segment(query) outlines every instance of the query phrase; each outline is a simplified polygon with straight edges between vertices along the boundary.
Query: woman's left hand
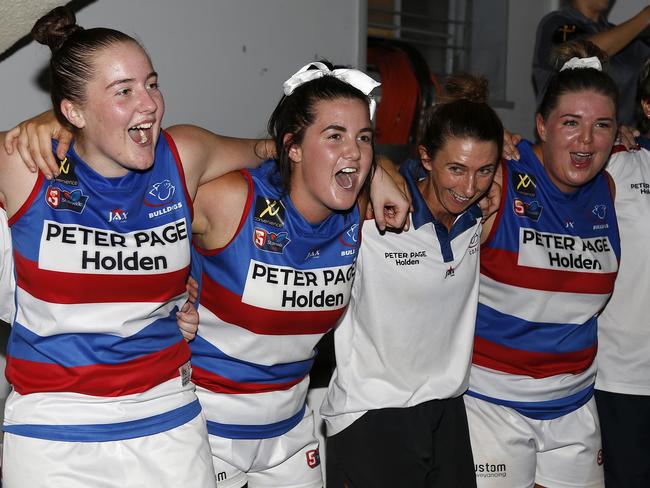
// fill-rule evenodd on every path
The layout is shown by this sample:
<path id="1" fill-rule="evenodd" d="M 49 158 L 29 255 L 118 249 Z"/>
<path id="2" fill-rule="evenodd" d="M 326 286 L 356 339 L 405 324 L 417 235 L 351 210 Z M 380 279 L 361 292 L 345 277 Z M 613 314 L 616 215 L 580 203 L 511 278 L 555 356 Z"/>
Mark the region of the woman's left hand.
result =
<path id="1" fill-rule="evenodd" d="M 188 301 L 183 306 L 180 311 L 176 313 L 177 321 L 178 326 L 185 340 L 188 342 L 194 339 L 198 331 L 199 319 L 199 315 L 194 305 Z"/>

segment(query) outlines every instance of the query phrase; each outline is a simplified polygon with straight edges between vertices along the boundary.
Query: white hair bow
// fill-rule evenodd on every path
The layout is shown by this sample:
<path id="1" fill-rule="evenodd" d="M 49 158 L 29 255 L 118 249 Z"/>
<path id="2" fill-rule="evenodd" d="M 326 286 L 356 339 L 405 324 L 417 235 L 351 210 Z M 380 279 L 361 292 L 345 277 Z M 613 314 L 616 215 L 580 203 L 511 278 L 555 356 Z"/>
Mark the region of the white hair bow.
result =
<path id="1" fill-rule="evenodd" d="M 305 83 L 324 76 L 332 76 L 355 87 L 370 98 L 369 110 L 371 119 L 373 118 L 376 106 L 376 102 L 370 95 L 373 89 L 381 84 L 366 74 L 357 69 L 345 68 L 330 70 L 324 63 L 318 62 L 313 62 L 304 66 L 287 80 L 283 85 L 284 94 L 289 97 L 294 91 L 298 87 Z M 318 69 L 308 69 L 315 66 Z"/>
<path id="2" fill-rule="evenodd" d="M 602 66 L 600 60 L 594 56 L 595 57 L 582 58 L 574 57 L 569 60 L 563 65 L 559 71 L 563 71 L 567 69 L 577 69 L 592 68 L 602 72 Z"/>

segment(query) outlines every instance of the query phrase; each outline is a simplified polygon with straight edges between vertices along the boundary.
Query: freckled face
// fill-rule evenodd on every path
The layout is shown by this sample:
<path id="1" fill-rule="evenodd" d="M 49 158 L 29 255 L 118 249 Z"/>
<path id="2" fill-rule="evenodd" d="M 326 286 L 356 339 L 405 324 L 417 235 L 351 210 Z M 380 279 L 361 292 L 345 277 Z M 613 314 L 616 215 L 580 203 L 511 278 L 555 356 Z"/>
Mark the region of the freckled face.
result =
<path id="1" fill-rule="evenodd" d="M 563 192 L 571 193 L 594 178 L 602 169 L 607 161 L 617 132 L 615 107 L 613 102 L 608 96 L 589 90 L 579 92 L 567 93 L 558 99 L 558 104 L 545 121 L 538 113 L 536 117 L 537 128 L 541 141 L 541 150 L 545 169 L 552 182 Z"/>
<path id="2" fill-rule="evenodd" d="M 93 62 L 96 71 L 86 87 L 86 103 L 73 108 L 73 112 L 62 111 L 78 129 L 76 149 L 88 164 L 105 176 L 120 176 L 131 170 L 145 170 L 153 164 L 155 148 L 164 112 L 164 100 L 158 86 L 157 75 L 151 65 L 149 58 L 142 48 L 133 42 L 119 42 L 99 51 Z"/>
<path id="3" fill-rule="evenodd" d="M 321 100 L 315 104 L 315 121 L 305 129 L 302 142 L 291 147 L 288 153 L 292 163 L 291 188 L 291 197 L 295 206 L 309 222 L 321 222 L 333 211 L 350 209 L 356 202 L 360 191 L 371 167 L 373 152 L 372 146 L 373 134 L 367 105 L 358 99 L 339 98 L 332 100 Z"/>

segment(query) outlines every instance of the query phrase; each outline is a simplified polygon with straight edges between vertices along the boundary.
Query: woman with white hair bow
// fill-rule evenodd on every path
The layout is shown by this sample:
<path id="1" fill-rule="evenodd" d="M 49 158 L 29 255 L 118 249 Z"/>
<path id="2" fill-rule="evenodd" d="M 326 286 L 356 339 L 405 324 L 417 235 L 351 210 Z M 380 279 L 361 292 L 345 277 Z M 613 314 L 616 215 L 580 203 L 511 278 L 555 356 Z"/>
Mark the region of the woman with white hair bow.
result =
<path id="1" fill-rule="evenodd" d="M 311 411 L 305 405 L 315 347 L 321 336 L 334 327 L 349 301 L 359 243 L 359 229 L 367 202 L 366 181 L 374 165 L 372 115 L 373 103 L 368 93 L 379 84 L 360 71 L 349 69 L 330 70 L 324 63 L 313 63 L 304 67 L 284 84 L 284 94 L 271 117 L 267 128 L 275 143 L 277 158 L 262 164 L 258 169 L 228 174 L 200 187 L 195 202 L 194 231 L 198 268 L 193 275 L 200 281 L 199 303 L 200 325 L 196 340 L 191 344 L 194 383 L 206 417 L 218 487 L 279 487 L 320 487 L 323 483 Z"/>

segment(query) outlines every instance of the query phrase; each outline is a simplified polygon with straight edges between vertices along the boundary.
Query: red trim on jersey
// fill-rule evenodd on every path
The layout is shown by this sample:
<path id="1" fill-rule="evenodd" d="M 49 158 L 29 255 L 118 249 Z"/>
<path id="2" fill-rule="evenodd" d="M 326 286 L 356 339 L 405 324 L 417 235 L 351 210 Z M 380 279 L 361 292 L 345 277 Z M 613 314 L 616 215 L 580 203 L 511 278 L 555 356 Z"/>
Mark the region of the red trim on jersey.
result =
<path id="1" fill-rule="evenodd" d="M 481 274 L 498 282 L 529 289 L 556 292 L 595 294 L 608 294 L 612 293 L 617 272 L 605 273 L 592 273 L 573 271 L 569 272 L 565 270 L 554 270 L 518 265 L 518 252 L 492 248 L 481 249 Z"/>
<path id="2" fill-rule="evenodd" d="M 44 178 L 43 173 L 39 171 L 38 174 L 37 179 L 27 199 L 14 215 L 8 220 L 8 225 L 11 226 L 16 223 L 19 218 L 27 211 L 36 199 L 44 182 Z"/>
<path id="3" fill-rule="evenodd" d="M 190 205 L 190 215 L 191 221 L 193 221 L 194 215 L 194 211 L 192 203 L 193 201 L 187 188 L 184 169 L 182 163 L 180 156 L 174 141 L 170 134 L 163 130 L 161 131 L 169 146 L 176 163 L 179 175 L 182 182 L 185 196 L 186 200 Z"/>
<path id="4" fill-rule="evenodd" d="M 203 282 L 200 303 L 211 311 L 223 321 L 239 326 L 257 334 L 270 335 L 292 335 L 323 334 L 333 328 L 338 320 L 344 312 L 346 307 L 334 310 L 312 311 L 303 311 L 290 309 L 280 310 L 270 310 L 242 303 L 240 296 L 211 280 L 204 272 L 202 278 Z"/>
<path id="5" fill-rule="evenodd" d="M 485 241 L 481 243 L 481 255 L 494 237 L 499 227 L 506 203 L 508 187 L 507 185 L 508 169 L 504 159 L 501 159 L 500 163 L 502 171 L 501 194 L 499 208 L 496 214 L 489 233 Z"/>
<path id="6" fill-rule="evenodd" d="M 252 178 L 248 170 L 242 169 L 240 172 L 247 182 L 248 192 L 246 201 L 238 226 L 231 239 L 222 247 L 211 249 L 204 249 L 196 244 L 195 245 L 196 250 L 202 255 L 207 256 L 213 256 L 219 253 L 228 247 L 233 242 L 240 232 L 246 221 L 252 205 L 254 190 Z"/>
<path id="7" fill-rule="evenodd" d="M 7 355 L 6 377 L 20 395 L 43 392 L 71 392 L 96 396 L 111 397 L 140 393 L 152 388 L 179 375 L 178 368 L 190 359 L 190 351 L 186 342 L 182 340 L 177 343 L 162 350 L 121 364 L 100 364 L 72 367 L 65 367 L 60 365 L 20 359 Z"/>
<path id="8" fill-rule="evenodd" d="M 299 378 L 288 382 L 280 383 L 240 383 L 226 378 L 201 368 L 193 365 L 192 368 L 192 380 L 195 384 L 215 393 L 236 394 L 249 394 L 262 393 L 287 390 L 291 388 L 302 381 L 304 377 Z"/>
<path id="9" fill-rule="evenodd" d="M 479 337 L 475 337 L 473 355 L 472 360 L 473 364 L 485 367 L 494 370 L 511 374 L 529 376 L 537 379 L 562 374 L 578 374 L 586 370 L 592 363 L 595 357 L 597 349 L 596 344 L 586 349 L 569 353 L 548 353 L 525 351 L 502 346 L 495 343 Z"/>
<path id="10" fill-rule="evenodd" d="M 629 150 L 622 144 L 617 144 L 613 146 L 611 153 L 611 155 L 621 152 L 626 152 Z M 640 147 L 637 143 L 634 148 L 631 150 L 638 150 L 641 148 Z"/>
<path id="11" fill-rule="evenodd" d="M 166 302 L 179 295 L 185 293 L 185 281 L 189 272 L 189 266 L 174 272 L 158 274 L 138 275 L 87 274 L 63 272 L 39 269 L 37 263 L 25 258 L 19 252 L 14 252 L 17 285 L 38 299 L 53 303 L 68 304 L 122 302 Z"/>

